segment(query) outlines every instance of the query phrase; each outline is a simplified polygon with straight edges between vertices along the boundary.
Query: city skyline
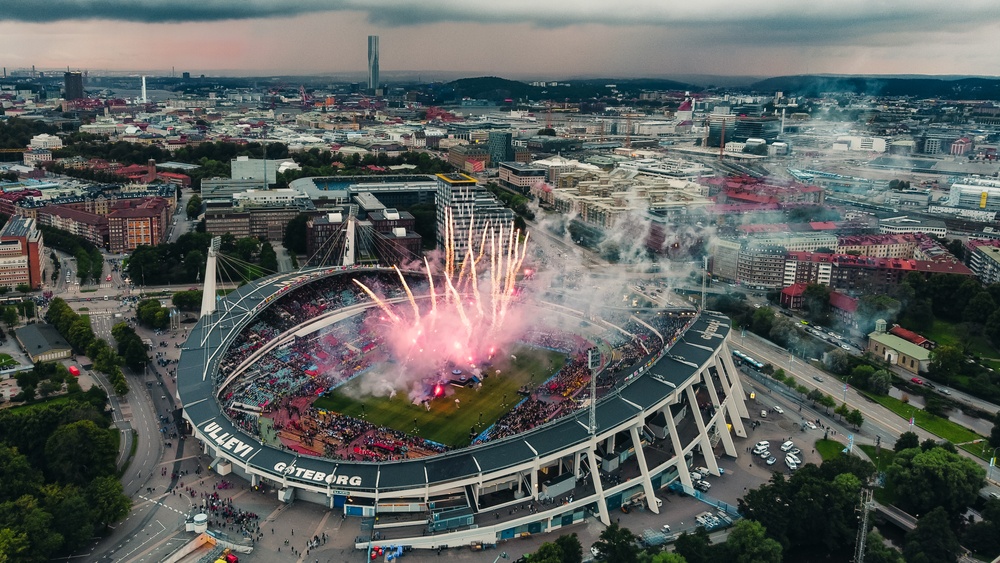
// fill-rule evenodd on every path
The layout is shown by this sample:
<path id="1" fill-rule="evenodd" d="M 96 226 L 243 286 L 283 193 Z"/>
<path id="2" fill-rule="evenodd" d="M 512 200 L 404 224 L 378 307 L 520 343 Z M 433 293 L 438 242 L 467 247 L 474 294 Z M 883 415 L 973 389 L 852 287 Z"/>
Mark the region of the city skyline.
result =
<path id="1" fill-rule="evenodd" d="M 695 74 L 771 76 L 793 74 L 879 74 L 1000 75 L 1000 64 L 991 53 L 1000 14 L 989 1 L 973 0 L 957 11 L 952 6 L 925 0 L 907 2 L 904 9 L 856 0 L 814 3 L 804 7 L 790 0 L 733 2 L 714 0 L 679 5 L 631 0 L 617 3 L 614 10 L 596 1 L 530 3 L 518 0 L 501 4 L 476 1 L 433 0 L 417 3 L 303 0 L 298 2 L 193 2 L 189 0 L 129 2 L 122 0 L 56 0 L 40 5 L 29 0 L 13 0 L 0 15 L 0 64 L 10 70 L 32 67 L 92 70 L 179 69 L 198 74 L 366 74 L 368 35 L 380 35 L 380 73 L 439 72 L 512 77 L 660 76 Z"/>

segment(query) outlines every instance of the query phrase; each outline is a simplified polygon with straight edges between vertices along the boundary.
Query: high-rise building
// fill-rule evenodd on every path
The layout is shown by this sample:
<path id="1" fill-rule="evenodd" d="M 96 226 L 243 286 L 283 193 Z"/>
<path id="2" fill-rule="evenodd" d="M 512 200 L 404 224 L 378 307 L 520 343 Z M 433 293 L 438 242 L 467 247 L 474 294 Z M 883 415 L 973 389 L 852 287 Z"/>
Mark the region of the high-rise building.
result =
<path id="1" fill-rule="evenodd" d="M 40 289 L 42 282 L 42 269 L 41 260 L 45 255 L 44 244 L 41 232 L 37 230 L 35 219 L 15 215 L 10 218 L 0 231 L 0 286 L 13 288 L 21 284 L 29 285 L 33 289 Z"/>
<path id="2" fill-rule="evenodd" d="M 375 91 L 379 86 L 379 37 L 371 34 L 368 38 L 368 89 Z"/>
<path id="3" fill-rule="evenodd" d="M 458 256 L 464 257 L 468 247 L 469 233 L 471 229 L 473 240 L 479 240 L 486 225 L 509 225 L 514 219 L 514 213 L 497 201 L 485 187 L 478 185 L 476 179 L 463 173 L 437 174 L 438 189 L 435 197 L 437 225 L 437 243 L 439 248 L 445 248 L 445 228 L 446 218 L 445 209 L 450 207 L 454 231 L 454 244 Z"/>
<path id="4" fill-rule="evenodd" d="M 65 100 L 74 100 L 84 98 L 83 77 L 82 73 L 78 72 L 66 72 L 64 75 Z"/>
<path id="5" fill-rule="evenodd" d="M 488 135 L 488 140 L 487 145 L 490 158 L 491 167 L 497 167 L 503 162 L 509 162 L 514 160 L 514 149 L 512 143 L 512 135 L 510 132 L 492 131 Z"/>

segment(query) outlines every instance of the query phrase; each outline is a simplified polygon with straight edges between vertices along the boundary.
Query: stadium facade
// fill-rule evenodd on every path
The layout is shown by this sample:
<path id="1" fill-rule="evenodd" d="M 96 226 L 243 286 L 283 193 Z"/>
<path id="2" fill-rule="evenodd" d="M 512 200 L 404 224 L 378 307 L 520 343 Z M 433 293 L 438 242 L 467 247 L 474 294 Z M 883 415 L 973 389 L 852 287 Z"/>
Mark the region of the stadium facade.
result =
<path id="1" fill-rule="evenodd" d="M 241 287 L 218 302 L 204 301 L 202 317 L 183 347 L 177 370 L 178 397 L 185 419 L 204 452 L 214 458 L 211 468 L 222 475 L 235 474 L 252 483 L 276 489 L 279 500 L 313 502 L 350 516 L 383 517 L 374 525 L 383 542 L 420 549 L 486 543 L 558 529 L 594 516 L 609 525 L 612 511 L 630 503 L 644 503 L 652 512 L 659 513 L 656 491 L 676 483 L 692 492 L 692 466 L 703 465 L 713 474 L 720 475 L 715 452 L 736 458 L 737 452 L 732 436 L 747 437 L 742 420 L 748 417 L 744 393 L 726 341 L 731 327 L 727 317 L 707 311 L 692 315 L 685 331 L 655 356 L 634 367 L 615 391 L 597 401 L 595 431 L 591 432 L 587 408 L 514 436 L 434 456 L 381 463 L 338 460 L 307 456 L 267 445 L 226 417 L 220 403 L 219 364 L 230 344 L 266 308 L 299 287 L 332 276 L 387 272 L 392 269 L 372 267 L 316 268 L 274 276 Z M 534 510 L 511 510 L 531 500 Z M 364 550 L 371 542 L 359 537 L 357 547 Z M 292 330 L 301 331 L 316 318 Z M 352 307 L 376 306 L 366 302 Z"/>

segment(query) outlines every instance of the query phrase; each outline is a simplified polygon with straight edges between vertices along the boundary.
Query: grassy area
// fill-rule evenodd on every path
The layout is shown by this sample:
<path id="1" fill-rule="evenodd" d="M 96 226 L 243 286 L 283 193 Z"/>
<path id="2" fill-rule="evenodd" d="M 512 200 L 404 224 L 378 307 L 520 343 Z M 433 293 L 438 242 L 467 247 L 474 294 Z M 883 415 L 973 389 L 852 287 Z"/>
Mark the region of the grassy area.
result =
<path id="1" fill-rule="evenodd" d="M 968 429 L 947 419 L 933 415 L 893 397 L 865 393 L 865 395 L 907 420 L 912 416 L 915 420 L 915 425 L 921 428 L 955 444 L 960 444 L 982 439 L 983 437 Z M 968 451 L 982 457 L 981 451 L 976 451 L 976 443 L 968 446 L 959 446 Z"/>
<path id="2" fill-rule="evenodd" d="M 0 353 L 0 369 L 12 367 L 19 365 L 9 354 Z"/>
<path id="3" fill-rule="evenodd" d="M 956 330 L 955 324 L 940 319 L 936 319 L 931 330 L 921 332 L 926 337 L 935 341 L 940 345 L 948 345 L 957 346 L 961 348 L 964 344 L 958 335 L 959 331 Z M 976 354 L 982 357 L 995 358 L 1000 358 L 1000 353 L 993 347 L 985 336 L 981 333 L 969 334 L 968 348 L 971 353 Z"/>
<path id="4" fill-rule="evenodd" d="M 875 445 L 859 445 L 857 447 L 864 451 L 873 462 L 879 470 L 885 470 L 893 461 L 895 453 L 892 449 L 883 447 L 881 449 L 877 457 Z"/>
<path id="5" fill-rule="evenodd" d="M 845 446 L 838 441 L 826 439 L 820 439 L 815 442 L 815 449 L 820 454 L 823 461 L 834 459 L 840 456 Z"/>
<path id="6" fill-rule="evenodd" d="M 414 427 L 414 418 L 420 436 L 446 445 L 461 446 L 469 444 L 470 428 L 475 427 L 477 433 L 489 426 L 522 399 L 517 390 L 525 384 L 533 387 L 546 379 L 566 362 L 563 354 L 528 348 L 519 348 L 513 352 L 517 359 L 498 360 L 491 369 L 500 369 L 501 375 L 486 378 L 480 391 L 467 387 L 446 386 L 448 394 L 446 398 L 431 401 L 429 412 L 424 406 L 412 404 L 405 392 L 389 398 L 364 395 L 361 391 L 367 379 L 382 377 L 377 368 L 342 386 L 333 392 L 316 400 L 313 406 L 356 417 L 363 417 L 370 422 L 410 433 Z M 507 409 L 503 408 L 503 395 L 507 397 Z M 455 399 L 461 401 L 456 406 Z"/>

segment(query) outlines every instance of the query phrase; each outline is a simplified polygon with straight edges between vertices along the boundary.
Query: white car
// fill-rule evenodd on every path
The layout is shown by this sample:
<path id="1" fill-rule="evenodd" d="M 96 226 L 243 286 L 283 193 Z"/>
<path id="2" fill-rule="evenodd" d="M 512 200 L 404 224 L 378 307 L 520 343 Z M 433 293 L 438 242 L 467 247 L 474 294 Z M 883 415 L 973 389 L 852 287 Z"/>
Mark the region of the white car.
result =
<path id="1" fill-rule="evenodd" d="M 760 413 L 760 417 L 762 418 L 766 418 L 767 416 L 767 410 L 761 410 Z"/>
<path id="2" fill-rule="evenodd" d="M 775 464 L 777 460 L 776 459 L 773 455 L 766 460 L 766 464 L 770 466 Z"/>
<path id="3" fill-rule="evenodd" d="M 763 459 L 767 459 L 771 455 L 769 451 L 767 450 L 765 450 L 759 453 L 758 455 Z"/>
<path id="4" fill-rule="evenodd" d="M 763 440 L 758 442 L 755 446 L 756 448 L 761 449 L 767 449 L 769 446 L 769 441 Z"/>
<path id="5" fill-rule="evenodd" d="M 773 410 L 779 414 L 784 414 L 784 410 L 779 406 L 775 405 L 773 408 Z"/>
<path id="6" fill-rule="evenodd" d="M 782 452 L 787 452 L 793 448 L 794 448 L 794 443 L 791 441 L 787 441 L 782 444 L 780 448 Z"/>
<path id="7" fill-rule="evenodd" d="M 840 345 L 842 349 L 850 351 L 851 349 L 852 348 L 848 345 L 846 344 L 842 344 Z"/>
<path id="8" fill-rule="evenodd" d="M 805 424 L 808 428 L 812 429 L 816 429 L 817 427 L 814 423 L 810 421 L 806 421 Z"/>

